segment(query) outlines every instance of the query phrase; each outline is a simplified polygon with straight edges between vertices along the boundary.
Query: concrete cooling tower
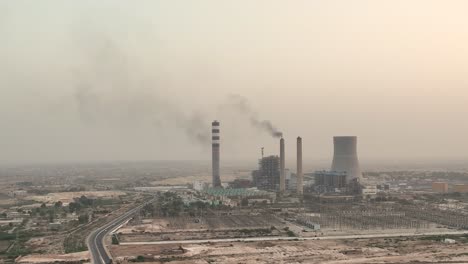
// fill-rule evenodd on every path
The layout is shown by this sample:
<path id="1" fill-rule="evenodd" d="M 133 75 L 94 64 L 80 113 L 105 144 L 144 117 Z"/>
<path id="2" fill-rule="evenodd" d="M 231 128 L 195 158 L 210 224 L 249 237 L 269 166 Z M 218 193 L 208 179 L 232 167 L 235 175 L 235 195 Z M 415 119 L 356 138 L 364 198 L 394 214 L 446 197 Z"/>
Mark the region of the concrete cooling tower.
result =
<path id="1" fill-rule="evenodd" d="M 353 136 L 341 136 L 339 137 L 334 137 L 334 155 L 331 170 L 337 172 L 346 172 L 347 176 L 347 183 L 355 179 L 360 180 L 362 176 L 357 155 L 357 137 Z"/>

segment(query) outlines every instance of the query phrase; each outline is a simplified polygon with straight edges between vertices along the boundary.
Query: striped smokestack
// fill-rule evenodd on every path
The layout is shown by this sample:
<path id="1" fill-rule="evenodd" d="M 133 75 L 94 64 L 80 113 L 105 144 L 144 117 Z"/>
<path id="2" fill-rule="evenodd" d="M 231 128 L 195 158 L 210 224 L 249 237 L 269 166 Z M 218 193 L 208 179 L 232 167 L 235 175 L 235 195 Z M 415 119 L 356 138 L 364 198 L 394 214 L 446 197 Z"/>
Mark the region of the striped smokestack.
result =
<path id="1" fill-rule="evenodd" d="M 285 143 L 284 138 L 281 138 L 280 141 L 280 187 L 280 193 L 284 193 L 286 189 L 285 176 Z"/>
<path id="2" fill-rule="evenodd" d="M 214 188 L 219 187 L 221 187 L 220 172 L 220 123 L 216 120 L 212 122 L 212 184 Z"/>
<path id="3" fill-rule="evenodd" d="M 302 195 L 303 193 L 303 181 L 302 154 L 302 139 L 303 138 L 299 137 L 297 139 L 297 193 L 298 195 Z"/>

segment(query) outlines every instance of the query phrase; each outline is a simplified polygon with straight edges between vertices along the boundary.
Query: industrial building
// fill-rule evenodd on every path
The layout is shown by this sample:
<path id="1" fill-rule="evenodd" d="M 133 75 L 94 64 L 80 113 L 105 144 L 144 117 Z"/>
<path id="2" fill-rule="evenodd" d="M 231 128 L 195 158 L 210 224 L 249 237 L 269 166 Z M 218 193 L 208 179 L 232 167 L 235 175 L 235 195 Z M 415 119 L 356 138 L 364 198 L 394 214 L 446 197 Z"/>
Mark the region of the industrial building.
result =
<path id="1" fill-rule="evenodd" d="M 220 188 L 221 186 L 220 171 L 220 122 L 216 121 L 212 121 L 212 186 L 215 188 Z"/>
<path id="2" fill-rule="evenodd" d="M 315 182 L 315 186 L 320 189 L 321 192 L 332 192 L 336 190 L 337 189 L 342 189 L 346 187 L 347 185 L 347 176 L 346 172 L 324 171 L 318 171 L 314 173 Z"/>
<path id="3" fill-rule="evenodd" d="M 259 160 L 259 169 L 252 172 L 253 183 L 258 189 L 263 190 L 278 191 L 280 184 L 280 158 L 277 156 L 267 156 L 269 157 L 264 157 Z"/>

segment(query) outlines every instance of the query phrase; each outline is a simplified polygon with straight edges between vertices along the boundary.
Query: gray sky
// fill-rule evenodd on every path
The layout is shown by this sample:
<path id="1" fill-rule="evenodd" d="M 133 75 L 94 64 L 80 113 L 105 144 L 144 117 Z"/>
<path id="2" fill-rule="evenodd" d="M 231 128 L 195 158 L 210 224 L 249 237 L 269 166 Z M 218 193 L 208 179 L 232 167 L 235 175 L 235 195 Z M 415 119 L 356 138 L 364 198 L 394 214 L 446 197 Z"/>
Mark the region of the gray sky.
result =
<path id="1" fill-rule="evenodd" d="M 222 121 L 222 159 L 248 160 L 257 158 L 263 145 L 268 153 L 278 153 L 277 140 L 250 124 L 249 117 L 229 106 L 229 95 L 240 95 L 249 101 L 258 118 L 271 120 L 286 135 L 288 160 L 295 158 L 295 137 L 302 136 L 304 141 L 304 156 L 306 160 L 329 159 L 332 154 L 332 135 L 355 135 L 359 137 L 359 153 L 361 160 L 382 159 L 468 158 L 468 103 L 468 1 L 397 0 L 379 1 L 372 0 L 272 1 L 249 0 L 229 1 L 212 0 L 198 1 L 46 1 L 4 0 L 0 5 L 0 162 L 209 159 L 211 146 L 199 138 L 213 118 Z"/>

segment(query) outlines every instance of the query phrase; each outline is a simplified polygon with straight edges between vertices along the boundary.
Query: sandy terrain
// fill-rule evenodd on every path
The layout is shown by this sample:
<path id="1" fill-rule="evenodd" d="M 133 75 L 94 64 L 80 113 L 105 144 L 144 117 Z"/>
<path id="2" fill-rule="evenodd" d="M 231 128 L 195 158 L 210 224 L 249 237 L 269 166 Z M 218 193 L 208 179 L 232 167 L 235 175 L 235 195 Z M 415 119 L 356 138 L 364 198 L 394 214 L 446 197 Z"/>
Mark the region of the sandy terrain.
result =
<path id="1" fill-rule="evenodd" d="M 126 225 L 118 230 L 117 232 L 120 234 L 130 234 L 144 232 L 160 232 L 166 230 L 169 223 L 169 222 L 163 219 L 157 219 L 151 220 L 153 219 L 146 220 L 146 219 L 142 221 L 142 224 L 132 226 L 130 225 Z"/>
<path id="2" fill-rule="evenodd" d="M 83 252 L 69 254 L 59 255 L 30 255 L 22 257 L 19 257 L 16 261 L 16 263 L 24 263 L 22 264 L 31 263 L 44 263 L 65 262 L 73 262 L 75 263 L 81 261 L 89 261 L 90 257 L 90 255 L 88 251 Z"/>
<path id="3" fill-rule="evenodd" d="M 63 245 L 64 235 L 56 234 L 58 235 L 53 235 L 49 236 L 32 238 L 28 241 L 26 243 L 27 246 L 39 251 L 39 250 L 52 254 L 56 254 L 63 253 Z"/>
<path id="4" fill-rule="evenodd" d="M 46 203 L 54 203 L 58 201 L 62 201 L 63 203 L 67 203 L 72 202 L 74 198 L 82 197 L 83 195 L 89 198 L 115 198 L 122 195 L 125 195 L 125 192 L 117 191 L 85 191 L 83 192 L 68 192 L 52 193 L 42 196 L 32 196 L 28 197 L 28 199 Z"/>
<path id="5" fill-rule="evenodd" d="M 182 249 L 177 245 L 171 245 L 153 246 L 149 245 L 127 246 L 112 246 L 112 251 L 117 260 L 121 260 L 133 256 L 140 255 L 155 263 L 162 260 L 166 263 L 275 263 L 320 263 L 333 264 L 356 263 L 414 263 L 418 262 L 435 263 L 468 263 L 468 245 L 460 242 L 456 244 L 446 244 L 442 242 L 414 239 L 397 238 L 393 239 L 362 239 L 356 240 L 302 241 L 261 242 L 241 243 L 237 242 L 229 243 L 203 244 L 184 244 Z"/>

